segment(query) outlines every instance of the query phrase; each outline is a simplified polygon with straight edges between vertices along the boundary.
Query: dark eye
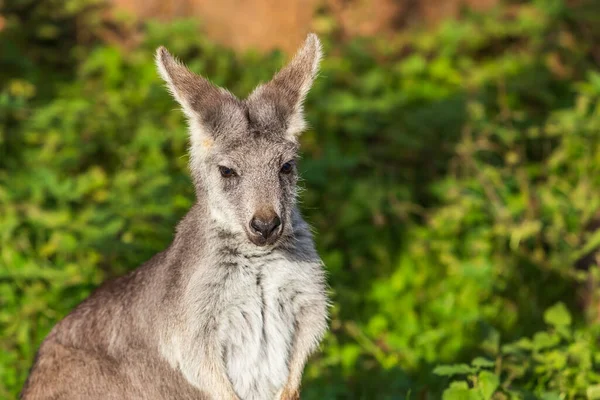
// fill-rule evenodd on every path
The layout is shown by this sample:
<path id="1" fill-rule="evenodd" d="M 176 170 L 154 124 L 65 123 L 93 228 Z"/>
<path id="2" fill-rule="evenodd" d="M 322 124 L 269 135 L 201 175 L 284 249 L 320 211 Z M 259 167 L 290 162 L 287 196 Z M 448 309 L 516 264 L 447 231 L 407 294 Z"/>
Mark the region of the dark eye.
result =
<path id="1" fill-rule="evenodd" d="M 231 168 L 226 167 L 222 166 L 219 166 L 219 170 L 222 176 L 226 178 L 229 178 L 235 176 L 236 174 L 235 170 L 234 170 Z"/>
<path id="2" fill-rule="evenodd" d="M 280 170 L 280 172 L 284 174 L 288 174 L 292 172 L 293 170 L 293 162 L 287 162 L 283 164 Z"/>

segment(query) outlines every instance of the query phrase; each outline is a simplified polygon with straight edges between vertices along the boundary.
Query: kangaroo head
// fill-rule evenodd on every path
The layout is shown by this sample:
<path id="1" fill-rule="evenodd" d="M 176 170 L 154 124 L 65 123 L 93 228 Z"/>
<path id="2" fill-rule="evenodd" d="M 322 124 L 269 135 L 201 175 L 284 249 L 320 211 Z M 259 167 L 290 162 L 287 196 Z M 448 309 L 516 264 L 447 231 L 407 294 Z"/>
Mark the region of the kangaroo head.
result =
<path id="1" fill-rule="evenodd" d="M 233 232 L 244 232 L 254 244 L 261 246 L 274 244 L 280 237 L 292 235 L 291 216 L 296 200 L 298 137 L 305 127 L 302 105 L 316 75 L 322 53 L 320 43 L 316 35 L 310 34 L 302 47 L 289 64 L 277 73 L 270 82 L 259 86 L 243 101 L 226 90 L 215 86 L 204 78 L 193 73 L 180 63 L 163 47 L 157 49 L 156 60 L 158 70 L 187 117 L 191 139 L 191 170 L 197 191 L 206 194 L 211 215 L 220 224 Z"/>

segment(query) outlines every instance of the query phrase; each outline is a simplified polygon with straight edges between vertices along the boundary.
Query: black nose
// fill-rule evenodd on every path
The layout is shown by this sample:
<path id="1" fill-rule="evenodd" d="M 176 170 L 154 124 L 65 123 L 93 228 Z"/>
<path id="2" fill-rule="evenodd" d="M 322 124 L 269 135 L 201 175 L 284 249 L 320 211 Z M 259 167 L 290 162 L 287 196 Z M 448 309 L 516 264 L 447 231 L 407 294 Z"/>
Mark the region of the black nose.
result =
<path id="1" fill-rule="evenodd" d="M 276 214 L 272 217 L 265 218 L 256 216 L 251 219 L 250 226 L 252 231 L 257 234 L 261 235 L 264 239 L 268 239 L 277 229 L 281 224 L 280 218 Z"/>

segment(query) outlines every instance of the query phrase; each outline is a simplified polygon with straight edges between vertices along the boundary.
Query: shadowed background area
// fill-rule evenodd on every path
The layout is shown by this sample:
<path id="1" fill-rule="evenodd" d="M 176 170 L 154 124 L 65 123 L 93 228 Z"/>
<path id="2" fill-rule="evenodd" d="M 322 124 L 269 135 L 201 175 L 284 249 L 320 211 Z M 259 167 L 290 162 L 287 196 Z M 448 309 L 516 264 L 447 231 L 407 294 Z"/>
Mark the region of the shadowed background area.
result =
<path id="1" fill-rule="evenodd" d="M 166 91 L 153 65 L 154 49 L 163 44 L 195 71 L 242 97 L 280 68 L 310 30 L 320 34 L 327 56 L 305 107 L 311 128 L 302 136 L 302 207 L 328 271 L 333 303 L 328 337 L 305 371 L 303 399 L 600 399 L 599 295 L 600 199 L 600 7 L 599 1 L 448 1 L 418 0 L 194 1 L 0 0 L 0 398 L 15 398 L 26 377 L 37 347 L 52 326 L 104 280 L 130 271 L 170 243 L 175 225 L 195 200 L 187 168 L 187 135 L 184 117 Z"/>

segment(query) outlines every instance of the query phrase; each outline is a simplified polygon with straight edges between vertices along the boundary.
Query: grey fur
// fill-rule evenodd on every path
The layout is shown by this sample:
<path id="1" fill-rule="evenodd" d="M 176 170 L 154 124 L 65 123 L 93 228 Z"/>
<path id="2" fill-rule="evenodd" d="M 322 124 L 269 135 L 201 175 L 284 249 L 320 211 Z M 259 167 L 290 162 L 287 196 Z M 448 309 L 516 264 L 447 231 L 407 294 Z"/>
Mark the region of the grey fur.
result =
<path id="1" fill-rule="evenodd" d="M 316 75 L 321 52 L 316 35 L 309 35 L 303 47 L 289 64 L 268 83 L 259 87 L 244 101 L 191 72 L 161 47 L 157 52 L 157 65 L 168 86 L 188 117 L 190 128 L 191 170 L 196 188 L 197 202 L 179 224 L 172 245 L 134 271 L 101 287 L 55 327 L 41 345 L 21 397 L 27 399 L 298 399 L 302 372 L 307 358 L 317 347 L 326 329 L 327 308 L 326 285 L 322 263 L 315 250 L 310 231 L 296 207 L 296 172 L 293 163 L 298 149 L 297 136 L 303 128 L 302 102 Z M 276 215 L 281 218 L 281 224 L 271 237 L 262 237 L 249 227 L 253 217 L 267 218 Z M 236 171 L 230 178 L 223 177 L 219 167 L 227 167 Z M 291 173 L 283 173 L 282 166 L 292 161 Z"/>

